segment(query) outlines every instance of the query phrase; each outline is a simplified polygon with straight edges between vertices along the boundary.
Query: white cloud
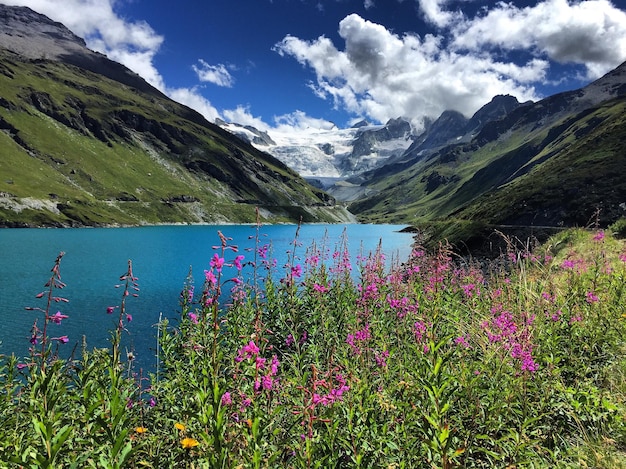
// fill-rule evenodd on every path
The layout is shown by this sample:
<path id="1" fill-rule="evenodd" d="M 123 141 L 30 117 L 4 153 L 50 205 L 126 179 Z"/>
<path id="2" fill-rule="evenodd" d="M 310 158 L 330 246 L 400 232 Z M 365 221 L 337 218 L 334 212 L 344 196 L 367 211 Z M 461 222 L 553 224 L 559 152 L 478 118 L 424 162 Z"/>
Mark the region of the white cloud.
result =
<path id="1" fill-rule="evenodd" d="M 167 93 L 172 99 L 189 107 L 197 111 L 201 114 L 212 123 L 216 118 L 221 117 L 217 109 L 211 105 L 210 101 L 203 97 L 196 88 L 175 88 L 173 89 L 168 89 Z"/>
<path id="2" fill-rule="evenodd" d="M 317 96 L 331 100 L 336 107 L 383 122 L 398 116 L 409 117 L 418 128 L 425 116 L 436 117 L 444 110 L 453 108 L 469 116 L 497 94 L 512 94 L 522 101 L 540 98 L 535 87 L 552 82 L 549 74 L 551 62 L 584 64 L 589 78 L 596 78 L 626 60 L 626 13 L 616 8 L 607 0 L 585 0 L 571 3 L 566 0 L 544 0 L 532 7 L 518 8 L 511 3 L 500 2 L 482 10 L 476 17 L 470 18 L 460 11 L 449 11 L 445 9 L 450 0 L 416 0 L 426 20 L 440 29 L 437 35 L 395 34 L 382 25 L 368 21 L 355 14 L 349 15 L 339 23 L 339 34 L 345 43 L 342 51 L 325 36 L 309 41 L 289 35 L 273 47 L 282 56 L 290 56 L 315 72 L 315 81 L 308 84 Z M 510 52 L 522 52 L 526 59 L 524 63 L 514 62 L 509 56 Z"/>
<path id="3" fill-rule="evenodd" d="M 445 11 L 443 8 L 447 2 L 447 0 L 418 0 L 419 8 L 427 21 L 432 23 L 438 27 L 444 27 L 455 21 L 462 19 L 462 12 L 455 12 Z"/>
<path id="4" fill-rule="evenodd" d="M 519 8 L 510 3 L 500 3 L 485 15 L 466 23 L 459 23 L 455 29 L 454 47 L 475 51 L 488 47 L 509 50 L 527 50 L 560 63 L 577 63 L 586 65 L 588 78 L 596 78 L 610 70 L 626 59 L 626 13 L 618 9 L 607 0 L 588 0 L 570 3 L 566 0 L 546 0 L 531 7 Z"/>
<path id="5" fill-rule="evenodd" d="M 335 124 L 326 120 L 312 117 L 300 110 L 297 110 L 291 113 L 274 117 L 275 126 L 275 130 L 281 132 L 287 132 L 291 131 L 298 132 L 308 131 L 331 130 L 337 127 Z"/>
<path id="6" fill-rule="evenodd" d="M 224 118 L 228 121 L 242 125 L 250 125 L 262 131 L 266 131 L 270 129 L 270 126 L 260 117 L 253 116 L 249 106 L 240 105 L 233 109 L 223 111 Z"/>
<path id="7" fill-rule="evenodd" d="M 535 61 L 519 66 L 497 62 L 487 56 L 459 54 L 442 49 L 441 38 L 429 35 L 423 38 L 413 35 L 398 36 L 380 25 L 365 20 L 353 13 L 340 22 L 339 33 L 345 42 L 345 51 L 338 50 L 329 39 L 323 36 L 314 41 L 304 41 L 289 35 L 274 47 L 277 52 L 295 57 L 300 63 L 312 67 L 316 74 L 316 82 L 311 85 L 320 96 L 332 97 L 336 106 L 340 106 L 357 115 L 364 115 L 381 122 L 400 116 L 410 117 L 418 128 L 425 116 L 436 117 L 445 109 L 455 109 L 465 114 L 471 114 L 498 93 L 510 93 L 523 100 L 537 98 L 531 82 L 545 73 L 546 62 Z"/>
<path id="8" fill-rule="evenodd" d="M 209 82 L 222 87 L 232 87 L 234 83 L 234 79 L 225 65 L 221 64 L 215 65 L 211 65 L 201 59 L 198 61 L 200 65 L 193 65 L 192 68 L 197 75 L 199 80 L 203 82 Z"/>

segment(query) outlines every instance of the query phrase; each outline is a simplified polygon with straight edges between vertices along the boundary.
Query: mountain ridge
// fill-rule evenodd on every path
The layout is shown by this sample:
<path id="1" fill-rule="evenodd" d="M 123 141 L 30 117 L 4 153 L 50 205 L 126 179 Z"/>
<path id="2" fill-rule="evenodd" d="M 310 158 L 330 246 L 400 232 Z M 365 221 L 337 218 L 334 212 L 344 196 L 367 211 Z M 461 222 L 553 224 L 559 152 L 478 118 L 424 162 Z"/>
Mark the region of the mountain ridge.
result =
<path id="1" fill-rule="evenodd" d="M 584 88 L 557 94 L 536 102 L 517 106 L 500 119 L 488 121 L 471 140 L 444 146 L 427 155 L 404 155 L 401 162 L 379 168 L 368 176 L 363 184 L 371 194 L 351 204 L 349 208 L 365 220 L 381 222 L 410 222 L 435 232 L 438 237 L 449 232 L 449 225 L 469 225 L 476 227 L 514 225 L 532 230 L 532 226 L 583 226 L 593 220 L 605 227 L 626 215 L 626 121 L 626 62 Z M 444 230 L 432 229 L 437 224 L 446 225 Z"/>
<path id="2" fill-rule="evenodd" d="M 84 41 L 60 24 L 25 7 L 10 7 L 0 4 L 0 128 L 0 145 L 3 149 L 0 161 L 0 226 L 75 226 L 121 224 L 253 222 L 258 217 L 270 221 L 346 221 L 354 218 L 327 194 L 309 185 L 296 173 L 274 157 L 257 149 L 208 121 L 195 111 L 170 99 L 122 65 L 84 47 Z"/>

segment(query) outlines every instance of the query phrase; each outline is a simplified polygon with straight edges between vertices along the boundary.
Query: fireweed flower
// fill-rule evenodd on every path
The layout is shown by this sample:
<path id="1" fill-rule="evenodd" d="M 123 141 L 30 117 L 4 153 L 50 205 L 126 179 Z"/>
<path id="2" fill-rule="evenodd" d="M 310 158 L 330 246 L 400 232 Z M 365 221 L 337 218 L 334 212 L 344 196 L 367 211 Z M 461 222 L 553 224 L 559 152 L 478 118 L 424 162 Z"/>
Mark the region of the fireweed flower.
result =
<path id="1" fill-rule="evenodd" d="M 107 314 L 112 314 L 114 311 L 115 307 L 114 306 L 111 306 L 107 307 L 107 311 L 106 309 Z"/>
<path id="2" fill-rule="evenodd" d="M 56 324 L 61 324 L 61 321 L 64 319 L 68 318 L 68 316 L 63 314 L 59 311 L 57 311 L 54 315 L 50 316 L 50 318 L 49 319 Z"/>
<path id="3" fill-rule="evenodd" d="M 193 324 L 198 324 L 198 318 L 197 314 L 191 312 L 187 314 L 190 320 Z"/>
<path id="4" fill-rule="evenodd" d="M 599 230 L 593 237 L 593 240 L 599 242 L 605 239 L 605 234 L 603 230 Z"/>
<path id="5" fill-rule="evenodd" d="M 238 362 L 240 362 L 247 358 L 257 357 L 260 351 L 258 347 L 254 342 L 255 341 L 251 341 L 239 350 L 236 358 L 234 359 Z"/>
<path id="6" fill-rule="evenodd" d="M 63 344 L 65 344 L 69 342 L 69 340 L 68 336 L 62 336 L 60 337 L 53 338 L 50 340 L 55 340 Z"/>
<path id="7" fill-rule="evenodd" d="M 586 293 L 586 300 L 590 305 L 599 301 L 598 297 L 591 291 L 590 291 Z"/>
<path id="8" fill-rule="evenodd" d="M 371 338 L 371 333 L 369 329 L 369 324 L 366 324 L 365 328 L 358 330 L 353 334 L 348 334 L 346 341 L 350 346 L 354 354 L 360 355 L 362 351 L 361 348 L 361 344 L 365 342 Z"/>
<path id="9" fill-rule="evenodd" d="M 300 278 L 302 274 L 302 267 L 300 264 L 294 265 L 296 266 L 291 267 L 291 272 L 292 276 L 296 278 Z"/>
<path id="10" fill-rule="evenodd" d="M 383 352 L 376 352 L 375 355 L 375 359 L 377 366 L 381 368 L 385 368 L 387 367 L 387 363 L 386 359 L 388 358 L 390 354 L 388 350 L 384 350 Z"/>
<path id="11" fill-rule="evenodd" d="M 469 343 L 468 340 L 467 336 L 459 336 L 454 340 L 455 344 L 462 347 L 467 349 L 471 348 Z"/>
<path id="12" fill-rule="evenodd" d="M 280 364 L 279 360 L 278 360 L 276 355 L 273 355 L 271 365 L 271 373 L 272 375 L 276 375 L 278 371 L 278 368 Z"/>
<path id="13" fill-rule="evenodd" d="M 224 405 L 231 405 L 232 403 L 232 397 L 230 392 L 225 392 L 222 396 L 221 400 L 221 404 Z"/>
<path id="14" fill-rule="evenodd" d="M 422 341 L 427 330 L 427 327 L 425 323 L 421 321 L 418 321 L 414 323 L 414 327 L 413 327 L 415 338 L 417 342 L 422 342 Z"/>
<path id="15" fill-rule="evenodd" d="M 238 271 L 241 271 L 243 266 L 242 267 L 242 262 L 245 258 L 246 257 L 242 255 L 238 255 L 234 260 L 234 265 Z"/>
<path id="16" fill-rule="evenodd" d="M 329 291 L 329 288 L 320 284 L 316 283 L 314 283 L 313 288 L 316 292 L 321 293 L 325 293 Z"/>
<path id="17" fill-rule="evenodd" d="M 220 257 L 216 252 L 210 262 L 210 266 L 214 268 L 220 273 L 225 263 L 225 259 Z"/>
<path id="18" fill-rule="evenodd" d="M 212 286 L 216 285 L 217 283 L 217 278 L 213 272 L 208 270 L 204 270 L 205 278 L 208 283 Z"/>

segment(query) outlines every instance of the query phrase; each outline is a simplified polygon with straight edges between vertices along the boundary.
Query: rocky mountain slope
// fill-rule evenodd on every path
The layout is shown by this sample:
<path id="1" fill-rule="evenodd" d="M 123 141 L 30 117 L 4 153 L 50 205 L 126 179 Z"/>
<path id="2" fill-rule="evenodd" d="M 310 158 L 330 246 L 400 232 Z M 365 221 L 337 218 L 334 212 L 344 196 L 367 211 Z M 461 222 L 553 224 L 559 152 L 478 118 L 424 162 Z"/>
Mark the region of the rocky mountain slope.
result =
<path id="1" fill-rule="evenodd" d="M 384 125 L 375 125 L 362 121 L 349 128 L 341 129 L 336 127 L 329 129 L 309 130 L 296 135 L 292 133 L 284 134 L 278 131 L 270 133 L 260 131 L 253 127 L 219 121 L 218 125 L 252 144 L 259 149 L 268 152 L 309 180 L 314 181 L 321 187 L 328 188 L 334 181 L 344 179 L 381 166 L 386 160 L 402 155 L 414 140 L 410 123 L 402 118 L 392 119 Z"/>
<path id="2" fill-rule="evenodd" d="M 365 220 L 411 223 L 434 227 L 436 220 L 463 225 L 567 226 L 574 225 L 584 226 L 594 219 L 604 226 L 626 215 L 626 63 L 584 88 L 555 95 L 537 102 L 502 107 L 502 118 L 487 121 L 477 133 L 464 131 L 467 127 L 460 126 L 457 132 L 458 143 L 431 146 L 427 151 L 422 151 L 419 142 L 399 159 L 364 175 L 364 186 L 369 192 L 369 196 L 352 204 L 349 208 Z"/>
<path id="3" fill-rule="evenodd" d="M 250 222 L 255 220 L 257 207 L 264 221 L 343 221 L 352 219 L 350 214 L 335 205 L 332 197 L 308 184 L 296 173 L 280 161 L 205 120 L 200 114 L 171 100 L 128 69 L 85 47 L 85 43 L 62 25 L 25 7 L 11 7 L 0 5 L 0 226 L 69 226 L 119 224 L 227 222 Z"/>

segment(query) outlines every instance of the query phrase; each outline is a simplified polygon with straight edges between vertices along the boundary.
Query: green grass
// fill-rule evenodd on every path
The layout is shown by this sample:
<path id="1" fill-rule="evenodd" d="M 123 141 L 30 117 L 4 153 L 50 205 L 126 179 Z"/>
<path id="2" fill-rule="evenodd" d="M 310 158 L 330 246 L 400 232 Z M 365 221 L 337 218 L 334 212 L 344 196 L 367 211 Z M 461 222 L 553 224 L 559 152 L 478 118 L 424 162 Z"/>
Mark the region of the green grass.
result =
<path id="1" fill-rule="evenodd" d="M 487 225 L 513 224 L 520 225 L 585 226 L 599 209 L 601 226 L 606 226 L 621 217 L 619 206 L 624 189 L 623 180 L 626 150 L 624 146 L 626 105 L 623 98 L 617 98 L 575 116 L 566 116 L 549 128 L 541 127 L 533 129 L 527 126 L 520 127 L 481 147 L 463 144 L 449 148 L 399 173 L 373 182 L 370 187 L 378 192 L 366 199 L 352 204 L 349 208 L 364 221 L 407 223 L 418 225 L 448 223 Z M 435 172 L 449 180 L 429 193 L 424 179 Z M 465 234 L 463 230 L 458 233 L 443 233 L 457 238 Z"/>
<path id="2" fill-rule="evenodd" d="M 255 206 L 301 207 L 324 205 L 326 195 L 312 187 L 277 160 L 203 120 L 198 114 L 154 92 L 147 94 L 104 77 L 60 62 L 19 60 L 6 52 L 1 52 L 7 73 L 0 74 L 0 95 L 4 100 L 0 108 L 0 126 L 7 131 L 0 134 L 2 146 L 0 192 L 17 200 L 28 197 L 72 205 L 60 215 L 43 210 L 12 211 L 4 202 L 2 224 L 23 223 L 32 225 L 49 224 L 124 224 L 227 221 L 234 222 L 253 222 L 256 218 Z M 340 214 L 329 202 L 326 210 L 317 209 L 306 215 L 314 221 L 324 221 Z M 305 209 L 282 209 L 274 221 L 298 221 L 291 214 L 307 213 Z M 183 203 L 167 204 L 163 202 L 182 196 L 199 201 L 193 206 Z M 136 198 L 139 203 L 121 203 L 119 199 Z"/>
<path id="3" fill-rule="evenodd" d="M 224 237 L 202 278 L 182 280 L 181 317 L 158 325 L 159 365 L 150 377 L 135 369 L 132 357 L 124 355 L 128 314 L 135 315 L 132 294 L 144 294 L 129 262 L 117 306 L 102 305 L 102 311 L 119 316 L 121 326 L 112 332 L 110 349 L 83 350 L 68 361 L 57 357 L 56 348 L 69 346 L 47 335 L 45 326 L 59 319 L 44 301 L 62 296 L 60 256 L 44 286 L 31 356 L 0 359 L 0 461 L 7 467 L 80 467 L 361 468 L 626 467 L 626 386 L 625 311 L 626 244 L 602 231 L 566 230 L 532 250 L 511 248 L 495 263 L 481 266 L 453 255 L 446 246 L 428 252 L 417 245 L 409 261 L 386 272 L 380 251 L 355 261 L 345 257 L 345 238 L 332 253 L 325 239 L 307 248 L 295 243 L 286 266 L 274 266 L 260 226 L 255 253 L 234 253 Z M 63 324 L 54 325 L 55 334 L 62 334 Z M 352 269 L 361 272 L 353 281 Z M 250 282 L 231 281 L 233 276 Z"/>

